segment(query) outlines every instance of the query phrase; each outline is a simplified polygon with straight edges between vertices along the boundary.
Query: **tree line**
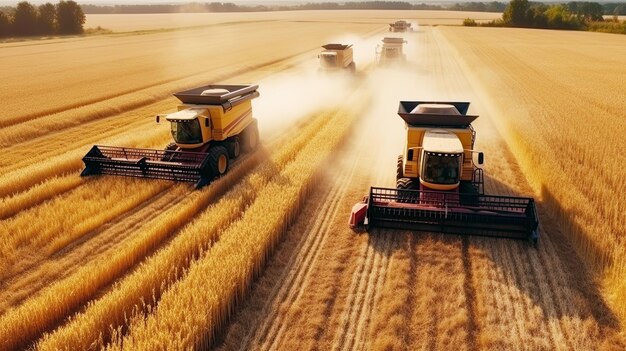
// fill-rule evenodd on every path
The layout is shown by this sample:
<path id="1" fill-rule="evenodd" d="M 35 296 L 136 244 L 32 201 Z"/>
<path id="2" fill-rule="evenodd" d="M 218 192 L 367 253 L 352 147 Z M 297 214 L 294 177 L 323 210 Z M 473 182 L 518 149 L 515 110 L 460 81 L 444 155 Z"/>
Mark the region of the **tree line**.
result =
<path id="1" fill-rule="evenodd" d="M 504 11 L 501 19 L 482 24 L 482 26 L 497 26 L 554 29 L 588 30 L 626 34 L 626 21 L 620 22 L 616 17 L 626 12 L 626 3 L 612 7 L 614 19 L 605 20 L 606 9 L 603 5 L 593 2 L 572 2 L 560 4 L 547 4 L 522 0 L 511 0 Z M 466 19 L 463 24 L 467 26 L 475 26 L 479 25 L 474 20 Z"/>
<path id="2" fill-rule="evenodd" d="M 481 12 L 503 12 L 508 6 L 506 2 L 493 1 L 489 2 L 473 2 L 439 5 L 423 3 L 419 4 L 402 1 L 357 1 L 353 2 L 314 2 L 296 5 L 239 5 L 232 3 L 213 2 L 209 3 L 168 4 L 154 5 L 81 5 L 86 14 L 134 14 L 157 13 L 179 13 L 216 12 L 249 12 L 272 11 L 318 10 L 436 10 L 470 11 Z M 599 5 L 605 15 L 626 15 L 626 3 L 604 3 Z"/>
<path id="3" fill-rule="evenodd" d="M 85 22 L 85 15 L 80 5 L 73 1 L 62 1 L 57 4 L 46 3 L 36 7 L 26 1 L 19 2 L 15 8 L 7 7 L 0 8 L 0 37 L 17 36 L 15 37 L 26 36 L 59 34 L 63 35 L 83 33 L 83 25 Z"/>

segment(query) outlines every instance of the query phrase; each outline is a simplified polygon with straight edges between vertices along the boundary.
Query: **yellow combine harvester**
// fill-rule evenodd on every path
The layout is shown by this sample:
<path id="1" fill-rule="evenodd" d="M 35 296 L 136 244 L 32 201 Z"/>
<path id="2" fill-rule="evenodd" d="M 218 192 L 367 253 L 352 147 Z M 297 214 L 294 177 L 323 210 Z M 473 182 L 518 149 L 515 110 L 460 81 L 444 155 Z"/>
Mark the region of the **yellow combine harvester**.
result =
<path id="1" fill-rule="evenodd" d="M 178 106 L 178 111 L 167 115 L 156 117 L 158 123 L 163 116 L 171 125 L 171 133 L 174 141 L 163 150 L 130 148 L 94 145 L 84 157 L 85 168 L 80 176 L 104 174 L 195 182 L 198 188 L 207 184 L 210 180 L 227 172 L 231 160 L 239 157 L 240 153 L 255 150 L 259 140 L 257 122 L 252 116 L 251 100 L 259 96 L 257 85 L 208 85 L 173 94 L 183 103 Z"/>
<path id="2" fill-rule="evenodd" d="M 398 21 L 389 24 L 389 31 L 392 32 L 402 32 L 413 31 L 412 24 L 406 21 L 402 20 L 398 20 Z"/>
<path id="3" fill-rule="evenodd" d="M 356 70 L 355 62 L 353 60 L 353 49 L 352 45 L 336 44 L 327 44 L 322 46 L 323 50 L 318 56 L 320 63 L 320 71 L 327 72 L 333 72 L 346 70 L 354 74 Z"/>
<path id="4" fill-rule="evenodd" d="M 382 45 L 377 45 L 375 54 L 377 64 L 382 65 L 396 63 L 402 63 L 406 62 L 406 56 L 404 52 L 404 44 L 408 42 L 402 38 L 390 37 L 386 37 L 382 39 Z"/>
<path id="5" fill-rule="evenodd" d="M 471 124 L 478 116 L 466 114 L 470 103 L 464 102 L 401 101 L 398 112 L 405 122 L 406 136 L 403 155 L 398 156 L 396 189 L 371 187 L 369 196 L 353 207 L 350 220 L 350 227 L 362 225 L 409 229 L 423 231 L 530 239 L 536 244 L 539 236 L 537 212 L 533 198 L 484 195 L 483 171 L 475 165 L 473 155 L 477 154 L 478 165 L 483 163 L 483 153 L 473 150 L 476 134 Z"/>

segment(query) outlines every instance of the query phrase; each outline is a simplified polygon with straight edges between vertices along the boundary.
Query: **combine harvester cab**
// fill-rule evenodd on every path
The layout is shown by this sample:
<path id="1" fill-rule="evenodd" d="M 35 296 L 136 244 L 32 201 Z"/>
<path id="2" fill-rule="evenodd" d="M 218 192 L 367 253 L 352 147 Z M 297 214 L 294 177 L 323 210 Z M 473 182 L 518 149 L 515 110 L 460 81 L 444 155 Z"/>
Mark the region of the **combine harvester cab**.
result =
<path id="1" fill-rule="evenodd" d="M 157 124 L 163 116 L 171 125 L 171 133 L 174 141 L 163 150 L 94 145 L 83 158 L 85 168 L 80 176 L 103 174 L 194 182 L 197 188 L 204 186 L 214 178 L 226 173 L 232 160 L 238 158 L 241 152 L 249 152 L 256 148 L 259 140 L 257 122 L 252 116 L 251 100 L 259 96 L 257 85 L 209 85 L 173 94 L 182 102 L 177 112 L 162 116 L 157 116 Z"/>
<path id="2" fill-rule="evenodd" d="M 382 39 L 382 45 L 378 44 L 376 48 L 375 55 L 376 61 L 378 65 L 385 65 L 397 63 L 405 63 L 407 59 L 406 58 L 406 54 L 404 52 L 404 44 L 408 42 L 403 38 L 390 37 L 386 37 Z"/>
<path id="3" fill-rule="evenodd" d="M 353 48 L 351 44 L 346 45 L 342 44 L 327 44 L 322 46 L 323 50 L 318 56 L 320 64 L 319 70 L 325 73 L 334 72 L 349 71 L 352 75 L 356 72 L 355 62 L 353 60 Z"/>
<path id="4" fill-rule="evenodd" d="M 487 195 L 483 193 L 484 185 L 482 169 L 475 166 L 473 154 L 478 154 L 478 164 L 483 164 L 483 153 L 473 150 L 476 134 L 470 123 L 478 117 L 466 114 L 470 103 L 464 102 L 401 101 L 398 112 L 406 123 L 406 139 L 403 154 L 398 157 L 396 189 L 372 187 L 368 197 L 353 207 L 349 223 L 352 228 L 362 225 L 432 232 L 514 238 L 531 240 L 536 244 L 539 238 L 538 219 L 535 203 L 532 198 Z"/>
<path id="5" fill-rule="evenodd" d="M 392 32 L 408 32 L 413 31 L 412 24 L 406 21 L 402 20 L 399 20 L 389 24 L 389 31 Z"/>

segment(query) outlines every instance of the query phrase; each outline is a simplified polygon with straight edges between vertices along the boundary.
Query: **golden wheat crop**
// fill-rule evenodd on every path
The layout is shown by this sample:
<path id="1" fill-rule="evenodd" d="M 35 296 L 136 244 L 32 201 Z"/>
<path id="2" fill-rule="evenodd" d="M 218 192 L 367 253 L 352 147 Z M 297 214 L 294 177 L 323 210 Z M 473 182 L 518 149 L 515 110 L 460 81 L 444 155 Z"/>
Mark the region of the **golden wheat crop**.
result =
<path id="1" fill-rule="evenodd" d="M 620 81 L 624 69 L 601 70 L 598 63 L 611 68 L 626 56 L 622 37 L 600 34 L 503 29 L 422 27 L 406 35 L 408 62 L 404 68 L 372 68 L 373 49 L 391 21 L 399 18 L 427 23 L 459 23 L 468 13 L 402 11 L 300 11 L 263 14 L 167 14 L 174 22 L 165 25 L 148 16 L 131 16 L 133 23 L 119 23 L 119 16 L 89 18 L 108 21 L 113 29 L 145 32 L 0 44 L 0 65 L 12 68 L 0 93 L 6 112 L 0 123 L 0 350 L 167 349 L 408 349 L 624 349 L 626 335 L 615 314 L 626 314 L 622 215 L 623 199 L 610 195 L 625 184 L 619 150 L 623 96 Z M 402 123 L 395 113 L 398 99 L 467 99 L 481 118 L 474 124 L 478 134 L 477 148 L 487 153 L 487 192 L 504 195 L 538 194 L 542 238 L 537 249 L 523 242 L 380 229 L 354 232 L 345 224 L 352 205 L 366 194 L 370 185 L 393 186 L 396 156 L 402 145 Z M 171 140 L 166 123 L 154 128 L 152 115 L 175 108 L 172 91 L 209 82 L 257 82 L 269 77 L 254 108 L 265 140 L 262 149 L 237 161 L 228 174 L 201 190 L 193 192 L 189 184 L 110 177 L 80 178 L 81 158 L 93 143 L 161 148 Z M 352 80 L 309 78 L 305 72 L 316 70 L 318 45 L 340 38 L 354 40 L 359 73 Z M 602 279 L 601 290 L 594 280 L 596 271 Z"/>
<path id="2" fill-rule="evenodd" d="M 41 349 L 81 349 L 97 341 L 100 334 L 110 326 L 116 326 L 124 322 L 124 316 L 131 314 L 142 301 L 149 301 L 157 290 L 157 295 L 181 275 L 192 259 L 207 249 L 220 238 L 221 232 L 233 221 L 240 217 L 243 211 L 255 198 L 260 190 L 283 168 L 292 161 L 299 151 L 317 132 L 327 119 L 324 114 L 314 119 L 294 137 L 272 145 L 278 150 L 267 159 L 262 153 L 253 155 L 226 177 L 218 181 L 207 190 L 203 191 L 214 196 L 203 195 L 199 204 L 194 204 L 195 212 L 209 204 L 208 199 L 215 198 L 215 191 L 225 191 L 236 183 L 240 184 L 202 212 L 192 222 L 179 232 L 171 243 L 145 262 L 137 272 L 122 281 L 109 293 L 94 303 L 82 314 L 76 316 L 72 323 L 46 336 L 38 346 Z M 193 216 L 187 211 L 166 216 L 157 227 L 170 226 L 171 218 L 188 218 Z M 261 161 L 260 167 L 241 179 L 246 172 Z M 128 248 L 137 259 L 142 257 L 142 252 Z M 94 271 L 88 268 L 84 274 Z"/>
<path id="3" fill-rule="evenodd" d="M 562 224 L 561 229 L 565 240 L 571 240 L 590 268 L 597 270 L 602 275 L 607 297 L 622 317 L 626 321 L 626 301 L 622 297 L 626 292 L 626 237 L 623 210 L 626 206 L 626 197 L 620 195 L 618 189 L 626 188 L 624 169 L 626 158 L 620 148 L 626 128 L 624 113 L 623 77 L 626 73 L 626 37 L 594 33 L 542 32 L 542 46 L 536 46 L 534 33 L 521 30 L 494 31 L 488 28 L 461 32 L 448 28 L 443 32 L 457 48 L 467 66 L 481 69 L 473 69 L 473 79 L 483 93 L 484 101 L 490 101 L 493 111 L 502 117 L 496 120 L 532 183 Z M 598 51 L 598 45 L 612 49 Z M 568 45 L 575 38 L 577 45 Z M 605 71 L 599 67 L 612 67 Z M 506 38 L 516 38 L 513 42 Z"/>
<path id="4" fill-rule="evenodd" d="M 306 197 L 310 187 L 317 180 L 316 171 L 323 162 L 327 162 L 334 149 L 342 142 L 356 114 L 346 111 L 334 116 L 312 141 L 304 146 L 293 162 L 286 166 L 273 182 L 267 184 L 241 218 L 223 233 L 219 241 L 192 264 L 185 276 L 164 293 L 159 303 L 146 320 L 138 319 L 129 326 L 129 335 L 116 339 L 110 349 L 130 348 L 141 349 L 156 347 L 170 349 L 193 348 L 207 348 L 212 342 L 217 328 L 223 325 L 237 303 L 243 296 L 254 277 L 259 274 L 271 250 L 296 216 Z M 166 334 L 154 332 L 175 321 L 177 327 Z M 200 308 L 205 312 L 191 315 L 184 312 Z M 181 312 L 191 318 L 182 318 Z"/>

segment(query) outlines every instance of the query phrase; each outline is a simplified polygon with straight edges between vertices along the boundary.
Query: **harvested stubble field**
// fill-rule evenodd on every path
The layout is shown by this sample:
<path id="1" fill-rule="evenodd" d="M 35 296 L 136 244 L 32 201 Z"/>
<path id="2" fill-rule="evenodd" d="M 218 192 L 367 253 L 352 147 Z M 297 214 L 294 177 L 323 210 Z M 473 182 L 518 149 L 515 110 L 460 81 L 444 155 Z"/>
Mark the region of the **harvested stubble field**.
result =
<path id="1" fill-rule="evenodd" d="M 0 124 L 0 349 L 131 349 L 396 350 L 436 349 L 623 350 L 626 346 L 624 331 L 624 252 L 623 199 L 609 190 L 624 188 L 623 155 L 617 149 L 623 133 L 625 44 L 621 36 L 594 33 L 421 26 L 418 32 L 407 34 L 409 64 L 400 68 L 381 69 L 373 66 L 373 46 L 385 33 L 389 13 L 355 11 L 329 18 L 322 12 L 287 13 L 269 25 L 262 18 L 190 29 L 0 45 L 0 65 L 11 68 L 0 94 L 5 107 Z M 403 128 L 395 112 L 398 99 L 468 99 L 477 114 L 478 148 L 486 152 L 487 192 L 506 195 L 534 194 L 539 200 L 542 236 L 538 249 L 519 241 L 385 230 L 355 233 L 345 224 L 352 205 L 365 195 L 370 185 L 394 186 L 396 156 L 401 148 Z M 167 126 L 153 127 L 153 115 L 175 107 L 172 91 L 210 82 L 260 82 L 262 95 L 253 104 L 264 137 L 262 149 L 238 161 L 229 174 L 197 192 L 187 184 L 110 177 L 78 178 L 81 157 L 93 143 L 161 148 L 170 141 Z M 318 45 L 339 38 L 353 40 L 359 73 L 353 80 L 329 79 L 309 74 L 316 69 L 315 55 Z M 418 13 L 397 17 L 420 18 Z"/>

